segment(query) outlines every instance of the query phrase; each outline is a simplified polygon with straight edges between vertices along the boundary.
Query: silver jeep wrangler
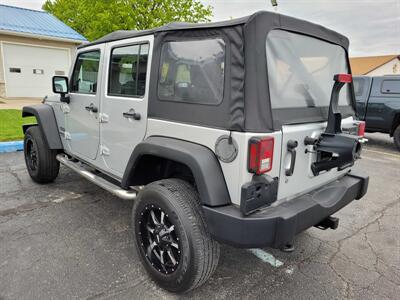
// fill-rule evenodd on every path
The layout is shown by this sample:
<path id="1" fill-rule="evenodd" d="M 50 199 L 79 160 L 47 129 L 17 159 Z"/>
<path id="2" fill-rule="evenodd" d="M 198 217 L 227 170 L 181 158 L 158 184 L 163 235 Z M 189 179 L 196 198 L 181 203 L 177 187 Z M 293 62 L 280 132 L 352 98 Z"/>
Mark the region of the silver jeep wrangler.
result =
<path id="1" fill-rule="evenodd" d="M 36 116 L 38 125 L 24 125 L 25 138 L 24 149 L 27 168 L 33 180 L 39 183 L 47 183 L 56 179 L 61 163 L 120 198 L 134 200 L 132 216 L 132 231 L 141 262 L 154 280 L 165 289 L 175 292 L 186 292 L 203 284 L 215 272 L 220 254 L 219 242 L 243 248 L 272 247 L 291 250 L 295 235 L 313 226 L 336 229 L 339 219 L 330 216 L 352 201 L 363 197 L 368 188 L 368 176 L 354 174 L 350 168 L 360 156 L 364 124 L 354 119 L 355 100 L 348 56 L 348 38 L 315 24 L 270 12 L 259 12 L 248 17 L 208 24 L 173 23 L 156 29 L 141 31 L 117 31 L 91 43 L 80 46 L 69 77 L 55 76 L 53 80 L 53 96 L 47 98 L 42 105 L 24 107 L 23 116 Z"/>

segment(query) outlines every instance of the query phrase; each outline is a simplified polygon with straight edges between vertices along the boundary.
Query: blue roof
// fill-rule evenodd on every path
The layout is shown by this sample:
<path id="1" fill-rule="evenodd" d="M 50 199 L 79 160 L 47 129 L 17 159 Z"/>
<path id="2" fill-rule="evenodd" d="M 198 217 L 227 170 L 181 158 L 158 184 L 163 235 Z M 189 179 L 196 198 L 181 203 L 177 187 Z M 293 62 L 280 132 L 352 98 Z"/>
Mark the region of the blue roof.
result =
<path id="1" fill-rule="evenodd" d="M 87 41 L 86 38 L 74 30 L 52 15 L 46 12 L 4 5 L 0 5 L 0 30 L 10 31 L 22 33 L 27 33 L 37 35 L 66 39 L 82 41 Z"/>

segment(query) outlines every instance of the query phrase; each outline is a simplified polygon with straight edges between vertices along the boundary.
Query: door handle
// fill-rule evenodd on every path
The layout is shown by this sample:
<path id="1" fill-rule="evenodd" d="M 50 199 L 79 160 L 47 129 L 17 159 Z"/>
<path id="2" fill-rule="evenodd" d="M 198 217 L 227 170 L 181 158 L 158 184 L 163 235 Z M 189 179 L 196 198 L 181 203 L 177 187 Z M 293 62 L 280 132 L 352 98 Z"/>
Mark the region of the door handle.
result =
<path id="1" fill-rule="evenodd" d="M 291 154 L 291 159 L 289 169 L 286 169 L 285 173 L 287 177 L 288 176 L 292 176 L 294 172 L 296 157 L 296 149 L 298 145 L 298 142 L 294 140 L 289 140 L 287 143 L 287 149 Z"/>
<path id="2" fill-rule="evenodd" d="M 96 113 L 98 112 L 98 108 L 95 106 L 94 105 L 92 102 L 89 106 L 85 106 L 85 109 L 88 111 L 92 111 L 90 112 Z"/>
<path id="3" fill-rule="evenodd" d="M 136 113 L 134 109 L 131 109 L 127 112 L 125 112 L 123 113 L 123 117 L 132 119 L 136 120 L 140 120 L 141 118 L 141 117 L 140 113 Z"/>

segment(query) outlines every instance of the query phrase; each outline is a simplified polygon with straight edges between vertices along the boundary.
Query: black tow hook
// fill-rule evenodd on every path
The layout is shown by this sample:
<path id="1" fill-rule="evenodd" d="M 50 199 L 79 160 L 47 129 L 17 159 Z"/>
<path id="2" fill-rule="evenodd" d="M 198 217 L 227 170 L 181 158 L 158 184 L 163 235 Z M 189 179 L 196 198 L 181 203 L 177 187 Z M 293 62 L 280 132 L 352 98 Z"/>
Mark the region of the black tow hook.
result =
<path id="1" fill-rule="evenodd" d="M 316 225 L 314 226 L 317 228 L 323 230 L 329 229 L 333 229 L 334 230 L 338 228 L 339 222 L 339 218 L 334 217 L 330 216 L 329 216 Z"/>

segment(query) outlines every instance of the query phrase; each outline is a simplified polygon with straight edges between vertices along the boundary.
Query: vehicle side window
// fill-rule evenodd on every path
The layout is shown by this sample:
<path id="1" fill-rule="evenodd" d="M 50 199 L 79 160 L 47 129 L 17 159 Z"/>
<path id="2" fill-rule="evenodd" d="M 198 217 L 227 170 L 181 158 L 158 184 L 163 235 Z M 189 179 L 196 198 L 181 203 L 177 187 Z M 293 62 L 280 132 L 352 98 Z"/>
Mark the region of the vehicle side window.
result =
<path id="1" fill-rule="evenodd" d="M 71 92 L 91 94 L 96 94 L 99 65 L 100 57 L 100 50 L 94 50 L 96 51 L 87 52 L 79 54 L 76 61 L 71 81 Z"/>
<path id="2" fill-rule="evenodd" d="M 134 45 L 115 48 L 112 50 L 109 74 L 108 94 L 110 95 L 130 97 L 141 96 L 145 95 L 146 78 L 148 58 L 149 46 L 148 44 L 143 44 L 139 45 Z"/>
<path id="3" fill-rule="evenodd" d="M 161 53 L 160 70 L 158 85 L 158 95 L 161 100 L 165 100 L 215 105 L 220 103 L 223 97 L 224 79 L 225 45 L 223 39 L 217 38 L 212 39 L 196 40 L 173 42 L 165 42 L 162 47 Z"/>
<path id="4" fill-rule="evenodd" d="M 381 91 L 382 93 L 387 94 L 400 94 L 400 80 L 385 80 L 382 82 Z"/>
<path id="5" fill-rule="evenodd" d="M 362 96 L 363 91 L 364 87 L 365 80 L 362 78 L 354 78 L 354 80 L 353 82 L 355 95 L 356 97 L 361 96 Z"/>

